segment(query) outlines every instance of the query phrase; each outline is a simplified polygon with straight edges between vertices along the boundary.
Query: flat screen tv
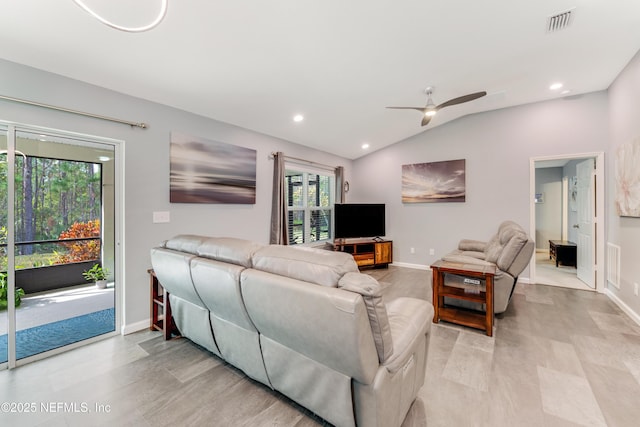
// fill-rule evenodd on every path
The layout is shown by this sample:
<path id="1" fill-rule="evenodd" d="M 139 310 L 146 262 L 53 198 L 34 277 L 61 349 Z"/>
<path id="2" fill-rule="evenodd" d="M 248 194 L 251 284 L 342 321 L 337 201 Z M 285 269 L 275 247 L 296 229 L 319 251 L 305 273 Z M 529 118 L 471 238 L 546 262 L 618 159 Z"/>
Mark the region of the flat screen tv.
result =
<path id="1" fill-rule="evenodd" d="M 385 204 L 336 204 L 334 209 L 335 221 L 335 228 L 334 237 L 337 239 L 352 238 L 368 238 L 381 237 L 385 235 Z"/>

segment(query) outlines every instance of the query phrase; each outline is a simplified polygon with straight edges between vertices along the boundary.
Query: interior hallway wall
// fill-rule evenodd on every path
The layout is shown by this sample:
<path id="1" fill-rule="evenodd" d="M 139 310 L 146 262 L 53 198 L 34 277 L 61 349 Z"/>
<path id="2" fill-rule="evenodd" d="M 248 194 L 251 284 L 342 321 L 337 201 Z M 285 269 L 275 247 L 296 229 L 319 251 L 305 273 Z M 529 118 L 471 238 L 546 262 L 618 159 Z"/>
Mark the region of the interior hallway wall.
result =
<path id="1" fill-rule="evenodd" d="M 549 240 L 561 240 L 562 232 L 562 168 L 558 167 L 552 167 L 550 168 L 538 168 L 535 172 L 535 194 L 542 194 L 542 201 L 535 204 L 536 226 L 536 249 L 549 249 Z"/>
<path id="2" fill-rule="evenodd" d="M 640 234 L 640 218 L 620 217 L 615 210 L 616 182 L 615 174 L 616 164 L 616 155 L 619 149 L 623 144 L 640 143 L 640 76 L 640 53 L 639 51 L 609 88 L 609 114 L 610 130 L 608 151 L 609 155 L 606 162 L 607 172 L 607 211 L 608 241 L 619 246 L 621 250 L 620 290 L 613 286 L 608 286 L 608 291 L 636 315 L 636 320 L 640 323 L 640 297 L 634 294 L 634 283 L 640 284 Z"/>

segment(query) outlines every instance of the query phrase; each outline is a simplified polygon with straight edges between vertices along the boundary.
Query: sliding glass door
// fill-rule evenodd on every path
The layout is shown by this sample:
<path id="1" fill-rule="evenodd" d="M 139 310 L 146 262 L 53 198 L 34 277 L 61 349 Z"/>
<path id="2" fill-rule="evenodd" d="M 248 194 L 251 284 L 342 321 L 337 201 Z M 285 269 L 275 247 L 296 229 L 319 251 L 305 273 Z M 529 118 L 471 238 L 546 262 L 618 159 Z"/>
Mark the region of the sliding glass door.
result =
<path id="1" fill-rule="evenodd" d="M 8 344 L 9 318 L 8 314 L 9 308 L 8 300 L 9 296 L 9 288 L 7 276 L 7 241 L 8 219 L 7 215 L 8 211 L 8 160 L 7 127 L 0 125 L 0 364 L 6 364 L 8 357 Z"/>
<path id="2" fill-rule="evenodd" d="M 6 331 L 0 330 L 0 346 L 0 363 L 7 361 L 10 368 L 18 361 L 34 359 L 49 351 L 81 342 L 116 330 L 115 280 L 117 269 L 115 251 L 115 184 L 116 174 L 114 145 L 74 135 L 42 130 L 16 129 L 9 125 L 6 135 L 5 154 L 0 160 L 6 162 L 0 172 L 6 174 L 6 186 L 0 188 L 7 196 L 0 195 L 0 227 L 5 227 L 0 263 L 0 269 L 6 277 L 7 289 L 11 290 L 7 309 L 0 313 L 6 320 Z M 86 272 L 90 271 L 104 271 L 107 285 L 98 287 Z M 3 348 L 2 335 L 7 343 Z"/>

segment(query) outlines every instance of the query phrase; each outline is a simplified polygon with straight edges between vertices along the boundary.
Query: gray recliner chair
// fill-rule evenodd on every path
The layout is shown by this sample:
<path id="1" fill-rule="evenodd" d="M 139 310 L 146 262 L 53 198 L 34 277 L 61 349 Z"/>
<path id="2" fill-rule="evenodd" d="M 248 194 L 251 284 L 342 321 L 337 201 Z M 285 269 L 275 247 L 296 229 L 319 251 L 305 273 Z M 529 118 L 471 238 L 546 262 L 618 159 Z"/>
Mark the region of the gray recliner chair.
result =
<path id="1" fill-rule="evenodd" d="M 500 314 L 506 311 L 519 275 L 528 265 L 532 257 L 535 247 L 535 243 L 519 225 L 512 221 L 504 221 L 499 227 L 497 232 L 488 242 L 466 239 L 461 240 L 456 250 L 442 257 L 443 260 L 470 264 L 491 264 L 496 266 L 496 274 L 494 278 L 494 314 Z M 445 303 L 485 311 L 484 305 L 459 300 L 447 299 Z M 463 277 L 448 275 L 444 278 L 447 284 L 463 283 Z"/>

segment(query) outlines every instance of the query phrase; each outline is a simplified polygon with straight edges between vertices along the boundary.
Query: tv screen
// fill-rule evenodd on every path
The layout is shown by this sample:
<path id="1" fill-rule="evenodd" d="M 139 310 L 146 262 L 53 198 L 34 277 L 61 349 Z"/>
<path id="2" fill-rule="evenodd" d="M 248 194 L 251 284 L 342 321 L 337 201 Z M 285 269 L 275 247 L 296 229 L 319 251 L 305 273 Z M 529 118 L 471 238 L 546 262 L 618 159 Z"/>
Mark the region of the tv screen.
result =
<path id="1" fill-rule="evenodd" d="M 385 204 L 336 204 L 334 209 L 335 221 L 335 229 L 334 236 L 336 239 L 353 238 L 381 237 L 385 235 Z"/>

